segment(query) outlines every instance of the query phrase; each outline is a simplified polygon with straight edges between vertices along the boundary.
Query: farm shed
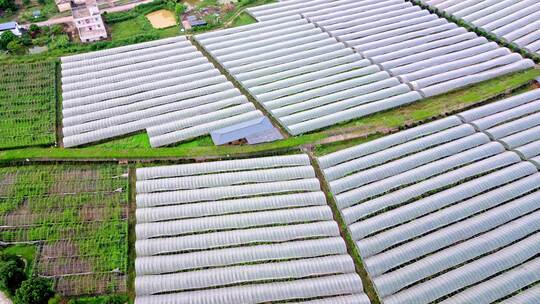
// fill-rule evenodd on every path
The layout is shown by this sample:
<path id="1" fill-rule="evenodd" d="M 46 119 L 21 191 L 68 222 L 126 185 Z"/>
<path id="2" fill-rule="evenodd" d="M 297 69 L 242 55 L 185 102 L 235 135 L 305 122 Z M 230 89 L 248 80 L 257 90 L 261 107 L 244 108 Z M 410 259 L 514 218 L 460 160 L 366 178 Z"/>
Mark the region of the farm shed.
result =
<path id="1" fill-rule="evenodd" d="M 19 23 L 13 22 L 9 22 L 5 23 L 1 23 L 0 26 L 0 36 L 3 32 L 10 31 L 17 36 L 21 36 L 22 34 L 21 29 L 18 24 Z"/>
<path id="2" fill-rule="evenodd" d="M 136 279 L 136 304 L 153 303 L 213 303 L 228 304 L 320 299 L 314 303 L 344 303 L 369 304 L 369 300 L 363 292 L 361 279 L 355 272 L 354 264 L 347 250 L 324 194 L 307 155 L 289 155 L 272 157 L 143 168 L 137 170 Z"/>
<path id="3" fill-rule="evenodd" d="M 263 117 L 244 122 L 211 132 L 212 139 L 215 145 L 224 145 L 241 140 L 245 140 L 251 144 L 254 142 L 259 143 L 277 140 L 283 138 L 277 129 L 275 128 L 267 117 Z M 276 131 L 279 136 L 276 136 Z"/>
<path id="4" fill-rule="evenodd" d="M 368 272 L 383 303 L 469 303 L 481 300 L 489 303 L 507 298 L 507 302 L 531 295 L 517 293 L 523 289 L 532 288 L 539 282 L 540 224 L 540 174 L 537 166 L 540 153 L 540 89 L 529 92 L 382 138 L 318 158 L 319 163 Z"/>
<path id="5" fill-rule="evenodd" d="M 184 36 L 171 38 L 62 58 L 63 124 L 64 146 L 73 147 L 146 130 L 150 138 L 150 142 L 153 147 L 160 147 L 206 135 L 215 130 L 264 116 L 232 85 Z"/>

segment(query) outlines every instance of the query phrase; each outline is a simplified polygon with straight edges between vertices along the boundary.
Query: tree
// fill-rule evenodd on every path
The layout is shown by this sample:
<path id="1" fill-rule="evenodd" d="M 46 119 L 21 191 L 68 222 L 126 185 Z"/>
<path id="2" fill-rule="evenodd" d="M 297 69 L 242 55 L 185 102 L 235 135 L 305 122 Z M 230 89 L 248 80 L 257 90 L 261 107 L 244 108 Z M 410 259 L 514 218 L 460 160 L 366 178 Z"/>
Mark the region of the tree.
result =
<path id="1" fill-rule="evenodd" d="M 24 263 L 22 268 L 19 263 L 13 260 L 9 261 L 5 261 L 0 263 L 0 286 L 9 291 L 11 294 L 15 294 L 15 291 L 20 287 L 22 282 L 26 279 L 26 275 L 24 271 Z"/>
<path id="2" fill-rule="evenodd" d="M 7 49 L 7 45 L 11 42 L 17 39 L 17 36 L 10 31 L 4 31 L 0 37 L 0 48 L 3 49 Z"/>
<path id="3" fill-rule="evenodd" d="M 29 32 L 24 32 L 26 33 L 23 33 L 20 39 L 20 42 L 25 46 L 31 46 L 32 44 L 32 37 Z"/>
<path id="4" fill-rule="evenodd" d="M 0 262 L 5 262 L 14 261 L 17 265 L 18 267 L 23 268 L 25 267 L 25 261 L 19 256 L 12 254 L 0 253 Z"/>
<path id="5" fill-rule="evenodd" d="M 175 6 L 175 12 L 177 17 L 180 18 L 180 17 L 186 10 L 186 6 L 182 3 L 177 3 Z"/>
<path id="6" fill-rule="evenodd" d="M 62 34 L 64 29 L 62 24 L 55 24 L 54 26 L 53 24 L 50 28 L 51 33 L 55 35 L 60 35 Z"/>
<path id="7" fill-rule="evenodd" d="M 40 27 L 39 26 L 35 24 L 31 24 L 28 29 L 28 31 L 33 38 L 34 38 L 38 35 L 40 31 Z"/>
<path id="8" fill-rule="evenodd" d="M 11 53 L 14 54 L 21 55 L 26 53 L 26 49 L 24 45 L 18 40 L 14 40 L 10 42 L 9 42 L 7 46 L 7 50 Z"/>
<path id="9" fill-rule="evenodd" d="M 13 0 L 0 0 L 0 9 L 5 11 L 8 10 L 14 10 L 16 9 L 15 5 L 15 1 Z"/>
<path id="10" fill-rule="evenodd" d="M 50 280 L 43 278 L 37 277 L 33 277 L 23 282 L 20 288 L 16 292 L 14 302 L 16 304 L 46 304 L 50 298 L 54 296 L 54 294 Z"/>

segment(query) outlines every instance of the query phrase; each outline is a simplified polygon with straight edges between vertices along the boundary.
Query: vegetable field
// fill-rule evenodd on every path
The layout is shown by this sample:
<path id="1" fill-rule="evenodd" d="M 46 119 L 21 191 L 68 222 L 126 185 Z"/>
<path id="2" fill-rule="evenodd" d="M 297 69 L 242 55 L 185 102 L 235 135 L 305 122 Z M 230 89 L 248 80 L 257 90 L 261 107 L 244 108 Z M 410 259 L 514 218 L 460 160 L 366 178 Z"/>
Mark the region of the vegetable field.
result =
<path id="1" fill-rule="evenodd" d="M 55 79 L 55 64 L 52 60 L 47 62 L 16 64 L 0 64 L 0 139 L 0 149 L 25 146 L 46 145 L 51 145 L 55 143 L 56 100 Z"/>
<path id="2" fill-rule="evenodd" d="M 39 247 L 39 255 L 36 260 L 35 271 L 39 275 L 54 278 L 56 283 L 56 290 L 64 295 L 97 294 L 116 292 L 124 292 L 126 288 L 125 275 L 127 264 L 127 235 L 128 231 L 127 216 L 127 168 L 118 166 L 94 166 L 41 165 L 37 166 L 9 167 L 0 169 L 0 241 L 10 243 L 26 242 L 37 243 Z"/>

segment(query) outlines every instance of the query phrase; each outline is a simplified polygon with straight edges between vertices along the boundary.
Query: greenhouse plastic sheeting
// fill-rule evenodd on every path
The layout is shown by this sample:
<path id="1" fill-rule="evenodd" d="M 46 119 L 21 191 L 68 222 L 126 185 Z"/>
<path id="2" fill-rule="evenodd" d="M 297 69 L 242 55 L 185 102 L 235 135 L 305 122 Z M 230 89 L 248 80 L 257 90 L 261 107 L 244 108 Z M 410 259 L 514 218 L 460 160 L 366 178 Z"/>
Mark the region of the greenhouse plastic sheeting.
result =
<path id="1" fill-rule="evenodd" d="M 455 115 L 447 118 L 442 119 L 426 124 L 377 139 L 364 144 L 349 148 L 327 155 L 317 158 L 323 170 L 347 161 L 383 150 L 393 146 L 401 144 L 414 139 L 435 133 L 447 129 L 463 124 Z"/>
<path id="2" fill-rule="evenodd" d="M 464 199 L 477 194 L 482 190 L 488 190 L 495 186 L 499 185 L 536 173 L 537 169 L 530 163 L 526 162 L 522 162 L 515 165 L 492 173 L 470 181 L 423 199 L 420 203 L 416 202 L 411 204 L 405 205 L 398 208 L 350 225 L 349 227 L 354 239 L 360 239 L 372 233 L 392 226 L 398 223 L 404 222 L 408 219 L 414 218 L 436 210 L 446 205 L 448 201 L 452 202 L 451 198 L 459 195 Z M 437 182 L 438 177 L 425 182 L 419 183 L 404 189 L 407 194 L 411 193 L 417 187 L 423 187 L 423 183 L 431 184 L 431 182 Z M 495 158 L 506 158 L 510 152 L 482 161 L 483 163 L 496 162 Z M 396 201 L 392 201 L 392 206 L 416 197 L 411 197 L 418 194 L 411 194 L 411 195 Z M 401 190 L 398 190 L 388 197 L 382 196 L 383 201 L 388 201 L 386 198 L 394 197 L 400 194 Z M 444 198 L 447 194 L 448 191 L 454 195 Z M 470 169 L 481 162 L 471 165 Z M 343 210 L 343 213 L 350 210 L 353 208 Z M 468 167 L 464 167 L 465 171 L 469 171 Z M 442 179 L 446 179 L 445 175 L 441 175 Z M 452 172 L 461 171 L 459 169 Z M 426 203 L 427 202 L 432 202 L 432 204 Z M 491 168 L 496 170 L 496 167 Z"/>
<path id="3" fill-rule="evenodd" d="M 491 276 L 507 269 L 518 265 L 537 255 L 540 250 L 540 232 L 501 250 L 496 254 L 487 256 L 446 273 L 440 276 L 405 290 L 383 299 L 384 304 L 402 303 L 405 301 L 417 303 L 428 303 L 462 288 L 479 282 Z"/>
<path id="4" fill-rule="evenodd" d="M 270 225 L 298 223 L 317 221 L 332 220 L 332 214 L 331 209 L 327 206 L 315 206 L 296 209 L 293 213 L 289 210 L 284 210 L 266 211 L 254 213 L 246 213 L 180 220 L 152 223 L 141 223 L 136 226 L 136 231 L 137 239 L 144 239 L 172 235 L 188 234 L 206 231 L 214 231 L 228 229 L 234 229 Z"/>
<path id="5" fill-rule="evenodd" d="M 351 257 L 347 255 L 341 255 L 339 256 L 332 256 L 264 264 L 233 266 L 222 268 L 216 268 L 171 274 L 147 276 L 140 276 L 135 279 L 135 288 L 137 296 L 184 290 L 207 288 L 223 286 L 248 282 L 294 279 L 342 273 L 352 273 L 355 271 L 354 264 Z"/>
<path id="6" fill-rule="evenodd" d="M 137 223 L 155 222 L 160 221 L 176 219 L 197 217 L 253 211 L 312 206 L 321 205 L 326 205 L 326 199 L 323 192 L 308 192 L 306 193 L 290 194 L 259 197 L 198 203 L 181 205 L 147 208 L 137 209 L 136 212 Z"/>
<path id="7" fill-rule="evenodd" d="M 166 166 L 139 168 L 136 173 L 138 181 L 158 178 L 175 177 L 188 176 L 213 173 L 254 169 L 274 168 L 278 167 L 299 166 L 306 166 L 310 164 L 309 156 L 305 154 L 299 154 L 297 155 L 275 156 L 271 157 L 251 158 L 235 160 L 208 162 L 193 164 Z"/>
<path id="8" fill-rule="evenodd" d="M 142 297 L 136 297 L 135 304 L 159 303 L 196 304 L 219 304 L 257 303 L 293 299 L 307 299 L 328 296 L 357 293 L 362 293 L 362 283 L 357 274 L 345 274 L 332 276 L 291 281 L 249 285 L 189 292 L 182 293 L 158 295 Z"/>
<path id="9" fill-rule="evenodd" d="M 437 252 L 429 256 L 390 273 L 374 279 L 375 284 L 382 297 L 387 297 L 402 289 L 411 284 L 432 276 L 490 252 L 503 248 L 524 237 L 538 229 L 538 224 L 534 224 L 534 220 L 538 221 L 538 215 L 535 217 L 527 216 L 514 222 L 509 223 L 508 225 L 502 226 L 483 235 L 463 242 L 443 250 Z M 444 272 L 441 276 L 434 278 L 436 280 L 445 276 Z M 491 256 L 496 256 L 499 254 L 495 253 Z"/>
<path id="10" fill-rule="evenodd" d="M 312 223 L 256 228 L 228 231 L 215 232 L 177 237 L 138 240 L 135 245 L 136 250 L 138 257 L 156 255 L 166 253 L 173 253 L 185 251 L 209 249 L 218 248 L 228 246 L 247 245 L 259 243 L 277 243 L 311 238 L 334 237 L 339 237 L 339 230 L 336 222 L 330 221 L 323 221 Z"/>
<path id="11" fill-rule="evenodd" d="M 170 255 L 163 255 L 143 257 L 138 257 L 135 262 L 135 266 L 137 275 L 171 273 L 186 270 L 246 263 L 279 260 L 286 260 L 340 254 L 347 254 L 347 249 L 344 240 L 340 237 L 288 242 L 276 244 L 229 248 Z"/>
<path id="12" fill-rule="evenodd" d="M 540 259 L 537 258 L 503 274 L 462 292 L 441 302 L 443 304 L 454 304 L 479 303 L 479 301 L 496 301 L 522 289 L 528 285 L 540 281 Z"/>
<path id="13" fill-rule="evenodd" d="M 376 254 L 390 247 L 403 241 L 417 237 L 431 231 L 452 223 L 463 219 L 471 215 L 494 207 L 502 203 L 520 196 L 540 188 L 540 176 L 538 173 L 504 186 L 500 184 L 494 186 L 490 192 L 484 193 L 481 196 L 461 202 L 464 196 L 456 195 L 451 195 L 456 191 L 447 191 L 445 196 L 437 195 L 443 202 L 438 204 L 444 203 L 451 206 L 404 223 L 405 224 L 386 230 L 374 236 L 363 239 L 357 242 L 358 245 L 362 250 L 363 257 L 367 257 Z M 429 204 L 429 200 L 424 201 L 420 200 L 411 205 L 420 208 L 426 203 Z M 488 188 L 493 185 L 486 185 L 479 183 L 474 183 L 482 190 Z M 470 197 L 480 192 L 478 190 L 469 194 Z M 454 205 L 450 204 L 458 203 Z"/>

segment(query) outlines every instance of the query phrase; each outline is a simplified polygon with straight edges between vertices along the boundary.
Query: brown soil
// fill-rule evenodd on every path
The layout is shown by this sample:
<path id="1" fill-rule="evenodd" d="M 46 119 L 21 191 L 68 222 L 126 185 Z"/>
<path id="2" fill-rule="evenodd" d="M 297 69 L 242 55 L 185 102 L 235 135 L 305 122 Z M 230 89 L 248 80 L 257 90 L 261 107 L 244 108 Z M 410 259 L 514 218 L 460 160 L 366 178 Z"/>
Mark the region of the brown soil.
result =
<path id="1" fill-rule="evenodd" d="M 120 293 L 125 293 L 127 289 L 126 286 L 126 277 L 122 275 L 108 274 L 103 275 L 82 275 L 66 277 L 62 277 L 57 280 L 56 291 L 64 296 L 81 295 Z"/>
<path id="2" fill-rule="evenodd" d="M 15 184 L 17 177 L 17 173 L 7 173 L 7 174 L 0 176 L 0 197 L 9 195 L 14 184 Z"/>
<path id="3" fill-rule="evenodd" d="M 41 256 L 38 263 L 39 267 L 39 274 L 46 276 L 58 276 L 72 274 L 83 273 L 87 273 L 92 271 L 92 263 L 80 257 L 62 258 L 45 258 Z"/>

